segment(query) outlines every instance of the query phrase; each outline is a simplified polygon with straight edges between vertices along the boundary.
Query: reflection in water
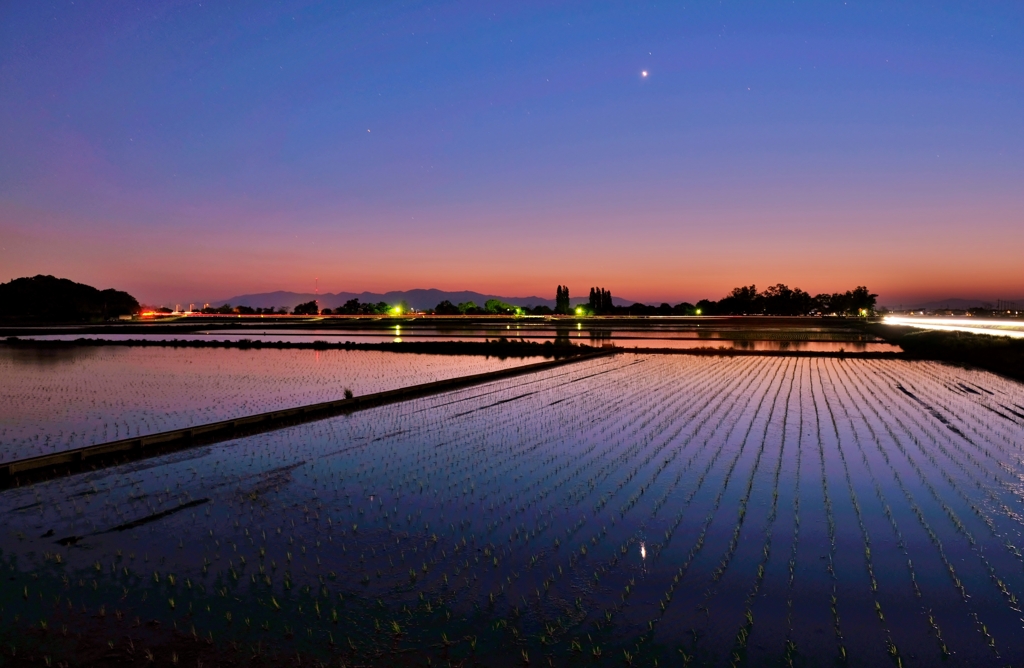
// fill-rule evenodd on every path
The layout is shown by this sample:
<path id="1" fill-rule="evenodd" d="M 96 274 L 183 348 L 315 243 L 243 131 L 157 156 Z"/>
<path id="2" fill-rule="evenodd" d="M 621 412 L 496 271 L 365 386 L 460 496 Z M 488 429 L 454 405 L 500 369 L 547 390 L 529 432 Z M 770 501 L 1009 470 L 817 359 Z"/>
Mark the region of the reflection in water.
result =
<path id="1" fill-rule="evenodd" d="M 874 344 L 860 350 L 898 350 L 859 329 L 841 324 L 824 326 L 818 321 L 811 319 L 799 326 L 778 326 L 766 319 L 763 324 L 740 326 L 726 322 L 684 323 L 615 324 L 604 321 L 581 321 L 566 320 L 485 324 L 477 323 L 462 327 L 450 325 L 434 326 L 428 322 L 406 322 L 370 327 L 347 327 L 312 329 L 272 329 L 240 328 L 186 332 L 175 334 L 103 334 L 85 335 L 90 338 L 168 340 L 233 340 L 248 339 L 269 342 L 300 342 L 315 339 L 341 343 L 347 341 L 367 343 L 390 342 L 397 338 L 407 341 L 480 341 L 504 337 L 511 340 L 587 343 L 594 346 L 613 345 L 621 347 L 688 348 L 712 345 L 745 350 L 804 350 L 837 351 L 842 347 L 852 351 L 851 343 Z M 33 338 L 72 340 L 83 335 L 71 333 Z M 823 344 L 811 346 L 806 343 Z"/>
<path id="2" fill-rule="evenodd" d="M 62 348 L 53 348 L 13 347 L 0 346 L 0 369 L 4 362 L 20 365 L 48 367 L 79 362 L 94 356 L 98 353 L 99 348 L 79 346 Z"/>
<path id="3" fill-rule="evenodd" d="M 233 348 L 179 348 L 112 346 L 69 346 L 56 349 L 0 346 L 0 462 L 247 415 L 342 398 L 346 387 L 361 395 L 526 364 L 537 358 L 503 360 L 481 356 L 460 357 L 456 365 L 448 355 L 407 355 L 378 351 L 241 349 Z"/>
<path id="4" fill-rule="evenodd" d="M 616 336 L 608 330 L 591 330 L 586 332 L 587 336 L 571 327 L 560 327 L 543 335 L 531 334 L 519 335 L 515 340 L 542 342 L 549 341 L 562 345 L 573 343 L 595 345 L 611 345 L 627 349 L 695 349 L 706 348 L 732 350 L 771 351 L 843 352 L 899 352 L 902 348 L 865 337 L 860 340 L 817 340 L 740 338 L 734 339 L 717 336 L 698 339 L 690 338 Z M 235 334 L 221 333 L 216 335 L 57 335 L 31 337 L 38 340 L 71 340 L 82 338 L 117 340 L 146 339 L 154 341 L 195 340 L 208 342 L 250 340 L 271 343 L 307 343 L 313 340 L 324 340 L 331 344 L 342 344 L 346 342 L 371 344 L 395 342 L 397 337 L 385 333 L 325 336 L 321 334 L 283 335 L 278 333 L 256 334 Z M 490 337 L 428 335 L 403 332 L 400 340 L 408 342 L 475 341 L 495 340 L 507 335 L 503 332 Z"/>

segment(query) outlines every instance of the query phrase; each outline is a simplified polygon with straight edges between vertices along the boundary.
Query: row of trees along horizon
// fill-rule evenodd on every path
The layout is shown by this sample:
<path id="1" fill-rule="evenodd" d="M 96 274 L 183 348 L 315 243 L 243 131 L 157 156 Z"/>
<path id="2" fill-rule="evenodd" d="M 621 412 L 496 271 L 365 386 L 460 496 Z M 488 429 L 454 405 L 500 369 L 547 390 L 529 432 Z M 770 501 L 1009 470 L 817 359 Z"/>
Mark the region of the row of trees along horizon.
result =
<path id="1" fill-rule="evenodd" d="M 811 295 L 798 288 L 791 289 L 780 283 L 759 292 L 754 285 L 737 287 L 719 301 L 702 300 L 694 304 L 684 302 L 674 305 L 663 303 L 657 306 L 639 303 L 626 306 L 615 306 L 610 289 L 591 287 L 587 302 L 572 307 L 568 286 L 557 285 L 554 309 L 546 305 L 519 307 L 494 298 L 480 306 L 471 301 L 457 304 L 445 300 L 425 312 L 441 315 L 483 315 L 487 314 L 522 315 L 740 315 L 829 315 L 852 316 L 873 314 L 877 296 L 863 286 L 841 293 Z M 50 321 L 103 319 L 141 312 L 139 302 L 128 293 L 115 290 L 101 290 L 65 279 L 40 275 L 29 278 L 19 278 L 0 285 L 0 317 L 29 318 Z M 353 299 L 334 309 L 321 309 L 315 300 L 300 304 L 290 311 L 296 315 L 397 315 L 412 312 L 408 304 L 366 303 Z M 257 308 L 227 305 L 203 308 L 203 312 L 213 314 L 288 314 L 288 308 Z M 157 312 L 169 313 L 171 309 L 161 308 Z"/>
<path id="2" fill-rule="evenodd" d="M 874 313 L 877 296 L 863 286 L 841 293 L 823 293 L 813 296 L 798 288 L 791 289 L 780 283 L 758 292 L 755 285 L 737 287 L 719 301 L 702 300 L 694 304 L 684 302 L 674 305 L 663 303 L 657 306 L 640 303 L 624 306 L 614 306 L 611 291 L 600 287 L 591 287 L 588 302 L 572 307 L 568 286 L 559 285 L 556 289 L 555 309 L 544 305 L 520 307 L 495 299 L 487 300 L 482 307 L 471 301 L 455 304 L 447 299 L 425 312 L 440 315 L 623 315 L 628 316 L 657 315 L 766 315 L 789 316 L 814 315 L 866 316 Z M 392 306 L 384 302 L 362 303 L 356 298 L 335 309 L 319 309 L 316 300 L 298 305 L 291 313 L 298 315 L 383 315 L 408 313 L 413 310 L 404 301 Z M 265 310 L 225 306 L 211 312 L 275 313 L 273 309 Z M 285 308 L 275 312 L 284 314 Z"/>

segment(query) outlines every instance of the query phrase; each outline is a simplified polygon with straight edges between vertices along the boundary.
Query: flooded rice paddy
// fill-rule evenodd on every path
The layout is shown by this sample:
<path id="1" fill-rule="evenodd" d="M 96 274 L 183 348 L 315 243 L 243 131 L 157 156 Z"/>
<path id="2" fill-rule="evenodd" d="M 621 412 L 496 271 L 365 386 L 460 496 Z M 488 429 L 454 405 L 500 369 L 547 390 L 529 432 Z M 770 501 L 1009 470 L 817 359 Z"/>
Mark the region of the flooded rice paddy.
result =
<path id="1" fill-rule="evenodd" d="M 1019 665 L 1024 659 L 1020 598 L 1023 594 L 1024 387 L 996 376 L 927 362 L 752 357 L 716 358 L 622 354 L 0 493 L 0 612 L 5 622 L 0 652 L 66 662 L 83 628 L 112 660 L 170 666 L 192 645 L 230 644 L 255 663 L 275 657 L 334 665 L 905 665 Z"/>
<path id="2" fill-rule="evenodd" d="M 275 410 L 343 398 L 346 388 L 360 395 L 530 363 L 539 359 L 500 359 L 471 356 L 455 358 L 438 355 L 400 354 L 373 351 L 299 350 L 179 349 L 86 346 L 57 349 L 0 346 L 0 462 Z"/>
<path id="3" fill-rule="evenodd" d="M 806 323 L 773 323 L 770 319 L 733 323 L 728 319 L 707 318 L 699 322 L 675 322 L 670 318 L 662 319 L 654 318 L 635 324 L 612 323 L 598 319 L 579 322 L 565 321 L 558 322 L 521 320 L 483 324 L 451 325 L 418 320 L 404 322 L 370 321 L 355 327 L 325 321 L 324 326 L 284 327 L 277 325 L 262 327 L 255 325 L 202 329 L 196 326 L 164 326 L 165 332 L 121 334 L 112 329 L 97 333 L 72 331 L 30 335 L 32 339 L 72 341 L 79 338 L 122 340 L 127 339 L 211 341 L 248 341 L 296 343 L 318 339 L 331 343 L 369 343 L 443 341 L 480 341 L 505 337 L 512 340 L 581 344 L 593 346 L 611 345 L 628 349 L 674 349 L 717 348 L 768 351 L 859 352 L 896 352 L 901 349 L 855 327 L 839 326 L 832 323 L 825 327 L 815 318 L 808 318 Z"/>

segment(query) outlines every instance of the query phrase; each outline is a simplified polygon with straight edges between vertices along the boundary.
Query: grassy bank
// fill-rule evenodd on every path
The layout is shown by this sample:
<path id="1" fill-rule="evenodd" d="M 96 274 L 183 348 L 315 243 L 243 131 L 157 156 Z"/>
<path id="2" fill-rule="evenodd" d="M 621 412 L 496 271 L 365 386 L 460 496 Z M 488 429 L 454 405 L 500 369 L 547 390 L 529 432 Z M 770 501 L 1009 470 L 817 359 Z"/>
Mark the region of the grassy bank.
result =
<path id="1" fill-rule="evenodd" d="M 888 342 L 901 347 L 909 358 L 939 360 L 957 364 L 974 366 L 1024 382 L 1024 339 L 959 332 L 923 330 L 916 328 L 877 324 L 870 327 L 871 331 Z"/>

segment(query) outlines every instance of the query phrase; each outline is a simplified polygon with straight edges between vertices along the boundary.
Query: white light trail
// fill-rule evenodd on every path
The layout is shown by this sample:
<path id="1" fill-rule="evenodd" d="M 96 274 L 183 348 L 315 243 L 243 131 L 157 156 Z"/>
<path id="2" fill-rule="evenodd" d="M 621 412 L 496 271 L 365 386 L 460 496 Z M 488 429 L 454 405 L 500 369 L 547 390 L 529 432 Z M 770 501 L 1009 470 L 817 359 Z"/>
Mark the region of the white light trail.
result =
<path id="1" fill-rule="evenodd" d="M 955 331 L 1018 338 L 1024 338 L 1024 322 L 1013 320 L 946 319 L 928 318 L 911 318 L 891 316 L 886 316 L 883 321 L 885 324 L 909 326 L 928 330 Z"/>

